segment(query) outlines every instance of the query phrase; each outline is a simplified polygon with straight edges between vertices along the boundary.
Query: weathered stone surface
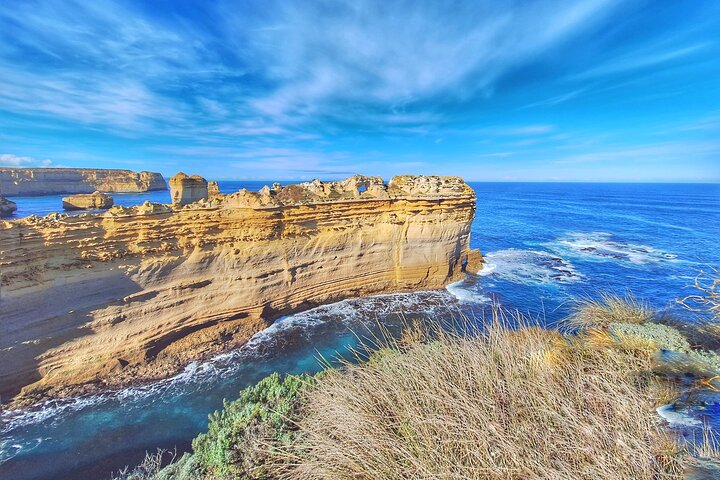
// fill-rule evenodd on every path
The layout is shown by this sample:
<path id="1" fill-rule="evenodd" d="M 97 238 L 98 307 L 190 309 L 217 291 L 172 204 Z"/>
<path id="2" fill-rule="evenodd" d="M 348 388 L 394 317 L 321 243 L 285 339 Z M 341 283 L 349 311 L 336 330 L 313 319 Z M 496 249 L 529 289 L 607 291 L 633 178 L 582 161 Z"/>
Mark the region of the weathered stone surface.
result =
<path id="1" fill-rule="evenodd" d="M 157 203 L 153 203 L 146 201 L 142 204 L 131 207 L 115 206 L 109 209 L 105 216 L 114 217 L 132 216 L 145 215 L 164 214 L 172 212 L 172 209 L 165 205 Z"/>
<path id="2" fill-rule="evenodd" d="M 62 200 L 63 209 L 69 211 L 95 209 L 108 209 L 113 206 L 114 200 L 112 196 L 97 191 L 91 194 L 81 194 L 65 197 Z"/>
<path id="3" fill-rule="evenodd" d="M 250 192 L 244 189 L 234 194 L 224 196 L 223 205 L 232 208 L 278 207 L 286 205 L 322 203 L 345 200 L 364 199 L 391 199 L 417 197 L 448 197 L 474 195 L 473 191 L 460 177 L 418 176 L 407 175 L 395 177 L 390 181 L 389 186 L 385 185 L 381 177 L 370 177 L 356 175 L 347 179 L 333 182 L 323 182 L 319 180 L 286 186 L 276 183 L 272 187 L 266 186 L 256 192 Z"/>
<path id="4" fill-rule="evenodd" d="M 222 194 L 220 193 L 219 186 L 217 181 L 209 181 L 208 184 L 208 199 L 211 200 L 222 197 Z"/>
<path id="5" fill-rule="evenodd" d="M 13 202 L 5 198 L 4 196 L 0 195 L 0 218 L 5 217 L 11 216 L 17 209 L 17 205 Z"/>
<path id="6" fill-rule="evenodd" d="M 19 394 L 53 396 L 92 382 L 114 386 L 141 379 L 159 378 L 177 371 L 190 361 L 241 344 L 281 315 L 350 297 L 437 288 L 462 278 L 469 265 L 479 266 L 479 254 L 469 249 L 470 227 L 475 211 L 475 192 L 456 183 L 440 195 L 446 181 L 433 179 L 429 195 L 389 188 L 380 181 L 354 178 L 349 181 L 267 187 L 262 193 L 245 191 L 180 208 L 148 203 L 130 208 L 116 206 L 102 214 L 71 216 L 59 214 L 0 222 L 0 319 L 0 395 L 5 399 Z M 402 186 L 426 182 L 403 180 Z M 117 369 L 118 359 L 128 362 Z"/>
<path id="7" fill-rule="evenodd" d="M 182 206 L 202 200 L 208 200 L 208 182 L 202 177 L 197 175 L 189 176 L 182 171 L 171 178 L 169 182 L 171 195 L 172 204 L 178 206 Z"/>
<path id="8" fill-rule="evenodd" d="M 167 186 L 161 174 L 152 172 L 135 172 L 128 170 L 100 169 L 48 168 L 12 168 L 0 167 L 0 190 L 6 195 L 19 195 L 86 194 L 96 191 L 105 192 L 125 192 L 129 193 L 159 190 L 166 190 Z"/>

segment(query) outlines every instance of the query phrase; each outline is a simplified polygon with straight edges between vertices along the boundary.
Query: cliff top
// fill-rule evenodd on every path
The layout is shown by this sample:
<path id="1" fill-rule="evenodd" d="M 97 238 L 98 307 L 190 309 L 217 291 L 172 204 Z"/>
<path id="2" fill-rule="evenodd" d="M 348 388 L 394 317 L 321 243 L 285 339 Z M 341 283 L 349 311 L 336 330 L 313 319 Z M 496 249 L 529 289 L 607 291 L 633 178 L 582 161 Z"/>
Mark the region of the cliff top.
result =
<path id="1" fill-rule="evenodd" d="M 475 191 L 459 176 L 426 176 L 402 175 L 394 177 L 386 184 L 380 176 L 355 175 L 344 180 L 325 182 L 317 180 L 284 186 L 278 183 L 269 186 L 265 186 L 256 192 L 243 189 L 231 194 L 218 194 L 209 199 L 202 199 L 184 206 L 146 202 L 132 207 L 115 206 L 104 213 L 96 214 L 92 213 L 80 215 L 84 218 L 99 215 L 118 217 L 141 215 L 166 214 L 181 210 L 250 208 L 255 209 L 273 208 L 297 205 L 326 203 L 363 200 L 419 199 L 426 198 L 437 199 L 457 197 L 474 197 Z M 65 219 L 69 215 L 56 213 L 51 213 L 44 217 L 29 216 L 25 219 L 28 223 L 51 224 Z M 202 177 L 179 174 L 172 183 L 206 181 Z"/>
<path id="2" fill-rule="evenodd" d="M 404 175 L 393 177 L 387 185 L 380 176 L 355 175 L 344 180 L 328 182 L 317 180 L 284 186 L 277 183 L 271 187 L 265 186 L 256 193 L 243 189 L 236 193 L 222 196 L 217 202 L 229 208 L 256 208 L 318 203 L 348 200 L 370 200 L 404 198 L 410 197 L 415 198 L 425 197 L 438 198 L 462 196 L 474 196 L 474 191 L 462 178 L 453 176 L 422 176 Z"/>
<path id="3" fill-rule="evenodd" d="M 0 166 L 0 172 L 11 171 L 15 172 L 20 171 L 28 171 L 41 173 L 54 172 L 113 172 L 127 174 L 143 173 L 148 174 L 153 174 L 160 175 L 156 172 L 144 171 L 137 172 L 127 169 L 115 169 L 93 168 L 83 168 L 61 167 L 18 167 Z"/>

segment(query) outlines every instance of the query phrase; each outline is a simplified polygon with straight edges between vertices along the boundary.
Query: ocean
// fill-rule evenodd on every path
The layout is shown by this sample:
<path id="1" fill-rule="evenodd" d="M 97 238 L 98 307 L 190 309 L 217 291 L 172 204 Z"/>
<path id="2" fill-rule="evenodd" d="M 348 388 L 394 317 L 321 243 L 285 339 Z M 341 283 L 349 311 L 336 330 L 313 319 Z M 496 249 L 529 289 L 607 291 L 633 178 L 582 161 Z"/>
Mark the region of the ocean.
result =
<path id="1" fill-rule="evenodd" d="M 321 358 L 348 357 L 360 338 L 376 333 L 380 324 L 397 333 L 404 319 L 431 320 L 461 313 L 481 319 L 495 303 L 551 326 L 568 315 L 574 298 L 596 296 L 604 292 L 631 293 L 663 312 L 691 317 L 678 306 L 676 299 L 692 292 L 691 284 L 698 271 L 720 267 L 720 184 L 569 184 L 543 183 L 471 183 L 477 194 L 477 212 L 472 228 L 471 246 L 482 250 L 486 263 L 480 274 L 449 286 L 445 290 L 344 300 L 280 319 L 241 348 L 204 362 L 191 364 L 178 376 L 145 386 L 47 404 L 27 411 L 3 413 L 0 442 L 0 478 L 11 480 L 108 478 L 112 472 L 141 461 L 146 452 L 161 448 L 188 452 L 192 438 L 207 428 L 207 415 L 222 406 L 223 399 L 235 399 L 240 390 L 274 371 L 294 373 L 319 371 Z M 58 210 L 60 196 L 10 198 L 19 204 L 16 216 L 41 215 Z M 679 412 L 720 427 L 720 397 L 702 410 Z M 169 192 L 115 195 L 116 204 L 131 205 L 147 200 L 169 202 Z M 243 188 L 256 189 L 269 182 L 219 182 L 224 194 Z"/>

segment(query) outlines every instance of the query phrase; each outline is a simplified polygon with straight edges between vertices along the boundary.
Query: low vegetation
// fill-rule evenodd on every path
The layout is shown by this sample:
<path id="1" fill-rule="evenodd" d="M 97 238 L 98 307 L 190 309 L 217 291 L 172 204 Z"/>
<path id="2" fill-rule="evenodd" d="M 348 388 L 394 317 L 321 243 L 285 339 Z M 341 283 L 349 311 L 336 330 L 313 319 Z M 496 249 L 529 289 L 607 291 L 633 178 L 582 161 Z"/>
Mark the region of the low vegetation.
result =
<path id="1" fill-rule="evenodd" d="M 608 295 L 598 300 L 579 303 L 569 323 L 573 333 L 562 333 L 520 323 L 496 318 L 488 325 L 454 329 L 411 326 L 398 341 L 390 339 L 366 361 L 326 371 L 318 377 L 274 375 L 243 391 L 239 398 L 211 416 L 208 432 L 193 441 L 193 455 L 186 455 L 164 468 L 147 468 L 125 473 L 124 480 L 249 479 L 405 479 L 428 478 L 467 479 L 656 479 L 717 478 L 718 441 L 708 429 L 695 445 L 674 438 L 654 409 L 676 400 L 687 388 L 714 389 L 720 358 L 714 351 L 698 347 L 686 334 L 638 300 Z M 684 360 L 678 376 L 667 374 L 667 358 Z M 158 467 L 158 459 L 149 461 L 149 467 Z"/>
<path id="2" fill-rule="evenodd" d="M 197 462 L 209 477 L 222 479 L 229 478 L 263 479 L 269 477 L 268 466 L 283 461 L 277 457 L 278 450 L 292 443 L 296 429 L 296 424 L 288 420 L 297 416 L 299 405 L 299 395 L 305 387 L 314 384 L 314 378 L 307 375 L 281 377 L 276 372 L 254 385 L 242 391 L 239 400 L 226 402 L 222 410 L 211 415 L 207 433 L 199 435 L 193 442 L 193 448 Z"/>

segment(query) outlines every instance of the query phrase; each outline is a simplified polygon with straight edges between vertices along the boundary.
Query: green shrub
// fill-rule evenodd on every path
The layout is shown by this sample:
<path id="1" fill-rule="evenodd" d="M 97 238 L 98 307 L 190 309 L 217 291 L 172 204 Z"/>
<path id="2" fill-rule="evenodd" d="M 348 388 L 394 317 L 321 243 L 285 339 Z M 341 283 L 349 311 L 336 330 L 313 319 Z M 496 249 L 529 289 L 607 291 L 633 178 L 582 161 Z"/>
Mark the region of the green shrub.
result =
<path id="1" fill-rule="evenodd" d="M 278 447 L 289 444 L 293 438 L 295 430 L 293 420 L 299 409 L 299 394 L 305 386 L 314 382 L 314 377 L 306 375 L 289 375 L 283 378 L 276 372 L 254 385 L 243 390 L 238 400 L 224 403 L 223 409 L 210 415 L 210 421 L 207 433 L 199 435 L 193 442 L 193 449 L 198 463 L 209 477 L 221 479 L 233 478 L 246 479 L 264 479 L 269 477 L 266 465 Z"/>

